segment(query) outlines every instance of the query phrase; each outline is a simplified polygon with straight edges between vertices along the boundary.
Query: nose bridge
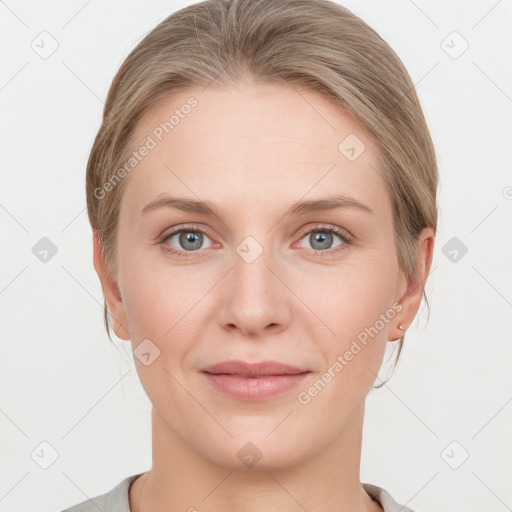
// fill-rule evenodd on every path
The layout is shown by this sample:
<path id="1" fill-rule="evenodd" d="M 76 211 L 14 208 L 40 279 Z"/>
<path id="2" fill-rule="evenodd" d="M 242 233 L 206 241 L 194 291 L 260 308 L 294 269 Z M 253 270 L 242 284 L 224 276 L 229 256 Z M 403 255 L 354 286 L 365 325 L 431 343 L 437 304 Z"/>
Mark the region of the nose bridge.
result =
<path id="1" fill-rule="evenodd" d="M 269 268 L 272 264 L 271 234 L 261 233 L 257 235 L 248 235 L 235 247 L 235 251 L 233 263 L 234 269 L 233 283 L 237 289 L 237 293 L 252 295 L 261 293 L 268 295 L 272 287 L 272 282 L 275 278 Z"/>
<path id="2" fill-rule="evenodd" d="M 234 247 L 233 260 L 233 268 L 227 286 L 224 290 L 225 296 L 222 301 L 223 305 L 220 320 L 225 325 L 229 324 L 239 327 L 242 331 L 256 333 L 271 324 L 283 324 L 288 315 L 284 314 L 286 310 L 285 301 L 285 288 L 274 274 L 273 270 L 276 265 L 272 245 L 272 232 L 266 233 L 262 230 L 259 234 L 248 235 Z"/>

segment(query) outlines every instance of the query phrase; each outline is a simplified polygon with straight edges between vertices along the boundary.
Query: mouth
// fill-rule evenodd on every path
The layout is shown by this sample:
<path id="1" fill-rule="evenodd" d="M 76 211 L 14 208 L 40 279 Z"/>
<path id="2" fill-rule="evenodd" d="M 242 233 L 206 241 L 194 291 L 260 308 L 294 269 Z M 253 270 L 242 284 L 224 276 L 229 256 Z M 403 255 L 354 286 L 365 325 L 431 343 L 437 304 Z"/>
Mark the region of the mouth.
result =
<path id="1" fill-rule="evenodd" d="M 308 370 L 275 361 L 266 361 L 255 363 L 251 363 L 239 360 L 226 361 L 202 368 L 203 372 L 214 375 L 224 374 L 227 375 L 232 375 L 240 377 L 280 376 L 285 375 L 296 375 L 310 371 Z"/>
<path id="2" fill-rule="evenodd" d="M 267 361 L 259 363 L 248 363 L 241 361 L 226 361 L 200 370 L 215 389 L 232 398 L 240 400 L 253 402 L 267 400 L 295 388 L 311 371 L 303 369 L 274 361 Z"/>

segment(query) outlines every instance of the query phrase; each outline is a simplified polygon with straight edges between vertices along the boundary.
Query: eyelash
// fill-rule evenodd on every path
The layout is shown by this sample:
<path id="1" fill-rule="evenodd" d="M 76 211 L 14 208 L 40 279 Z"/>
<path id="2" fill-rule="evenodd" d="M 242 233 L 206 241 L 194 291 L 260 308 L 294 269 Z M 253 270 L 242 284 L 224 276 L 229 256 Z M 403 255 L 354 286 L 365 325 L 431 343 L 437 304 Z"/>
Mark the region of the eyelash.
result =
<path id="1" fill-rule="evenodd" d="M 301 240 L 307 235 L 315 232 L 330 233 L 336 234 L 344 243 L 334 249 L 320 250 L 311 249 L 311 250 L 315 256 L 326 257 L 332 257 L 336 256 L 345 250 L 352 242 L 352 238 L 344 231 L 332 225 L 323 225 L 319 224 L 302 235 Z M 187 258 L 192 256 L 199 251 L 180 251 L 167 244 L 168 240 L 172 238 L 175 235 L 184 232 L 198 232 L 208 236 L 208 234 L 198 227 L 194 225 L 187 225 L 170 233 L 165 235 L 160 241 L 164 249 L 174 256 L 183 257 Z"/>

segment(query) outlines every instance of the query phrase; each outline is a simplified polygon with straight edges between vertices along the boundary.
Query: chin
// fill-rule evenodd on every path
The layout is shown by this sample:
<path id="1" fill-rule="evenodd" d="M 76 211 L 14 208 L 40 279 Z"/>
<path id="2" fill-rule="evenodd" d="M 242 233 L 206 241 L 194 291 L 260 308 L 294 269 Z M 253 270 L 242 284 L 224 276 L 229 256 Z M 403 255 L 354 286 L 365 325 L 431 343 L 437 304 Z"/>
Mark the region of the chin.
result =
<path id="1" fill-rule="evenodd" d="M 230 470 L 254 472 L 261 471 L 277 471 L 289 468 L 297 464 L 306 457 L 305 447 L 289 438 L 285 439 L 276 435 L 273 440 L 265 439 L 265 435 L 256 436 L 253 438 L 246 435 L 242 437 L 236 437 L 215 447 L 210 444 L 202 453 L 213 463 Z M 297 446 L 301 446 L 301 450 L 297 450 Z"/>

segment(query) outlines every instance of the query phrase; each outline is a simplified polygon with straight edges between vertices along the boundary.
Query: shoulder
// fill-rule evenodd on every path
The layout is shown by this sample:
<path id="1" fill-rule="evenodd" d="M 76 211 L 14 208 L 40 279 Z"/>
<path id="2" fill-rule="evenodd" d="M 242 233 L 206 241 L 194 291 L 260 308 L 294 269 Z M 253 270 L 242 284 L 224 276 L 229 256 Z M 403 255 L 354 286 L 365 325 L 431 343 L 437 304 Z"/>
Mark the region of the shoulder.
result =
<path id="1" fill-rule="evenodd" d="M 84 501 L 64 510 L 63 512 L 98 512 L 99 509 L 103 512 L 130 512 L 129 499 L 128 491 L 130 486 L 140 474 L 136 474 L 128 477 L 123 480 L 108 492 Z"/>
<path id="2" fill-rule="evenodd" d="M 384 489 L 378 486 L 372 484 L 366 483 L 361 483 L 366 492 L 376 501 L 380 504 L 384 512 L 414 512 L 413 510 L 396 502 L 390 494 Z"/>

